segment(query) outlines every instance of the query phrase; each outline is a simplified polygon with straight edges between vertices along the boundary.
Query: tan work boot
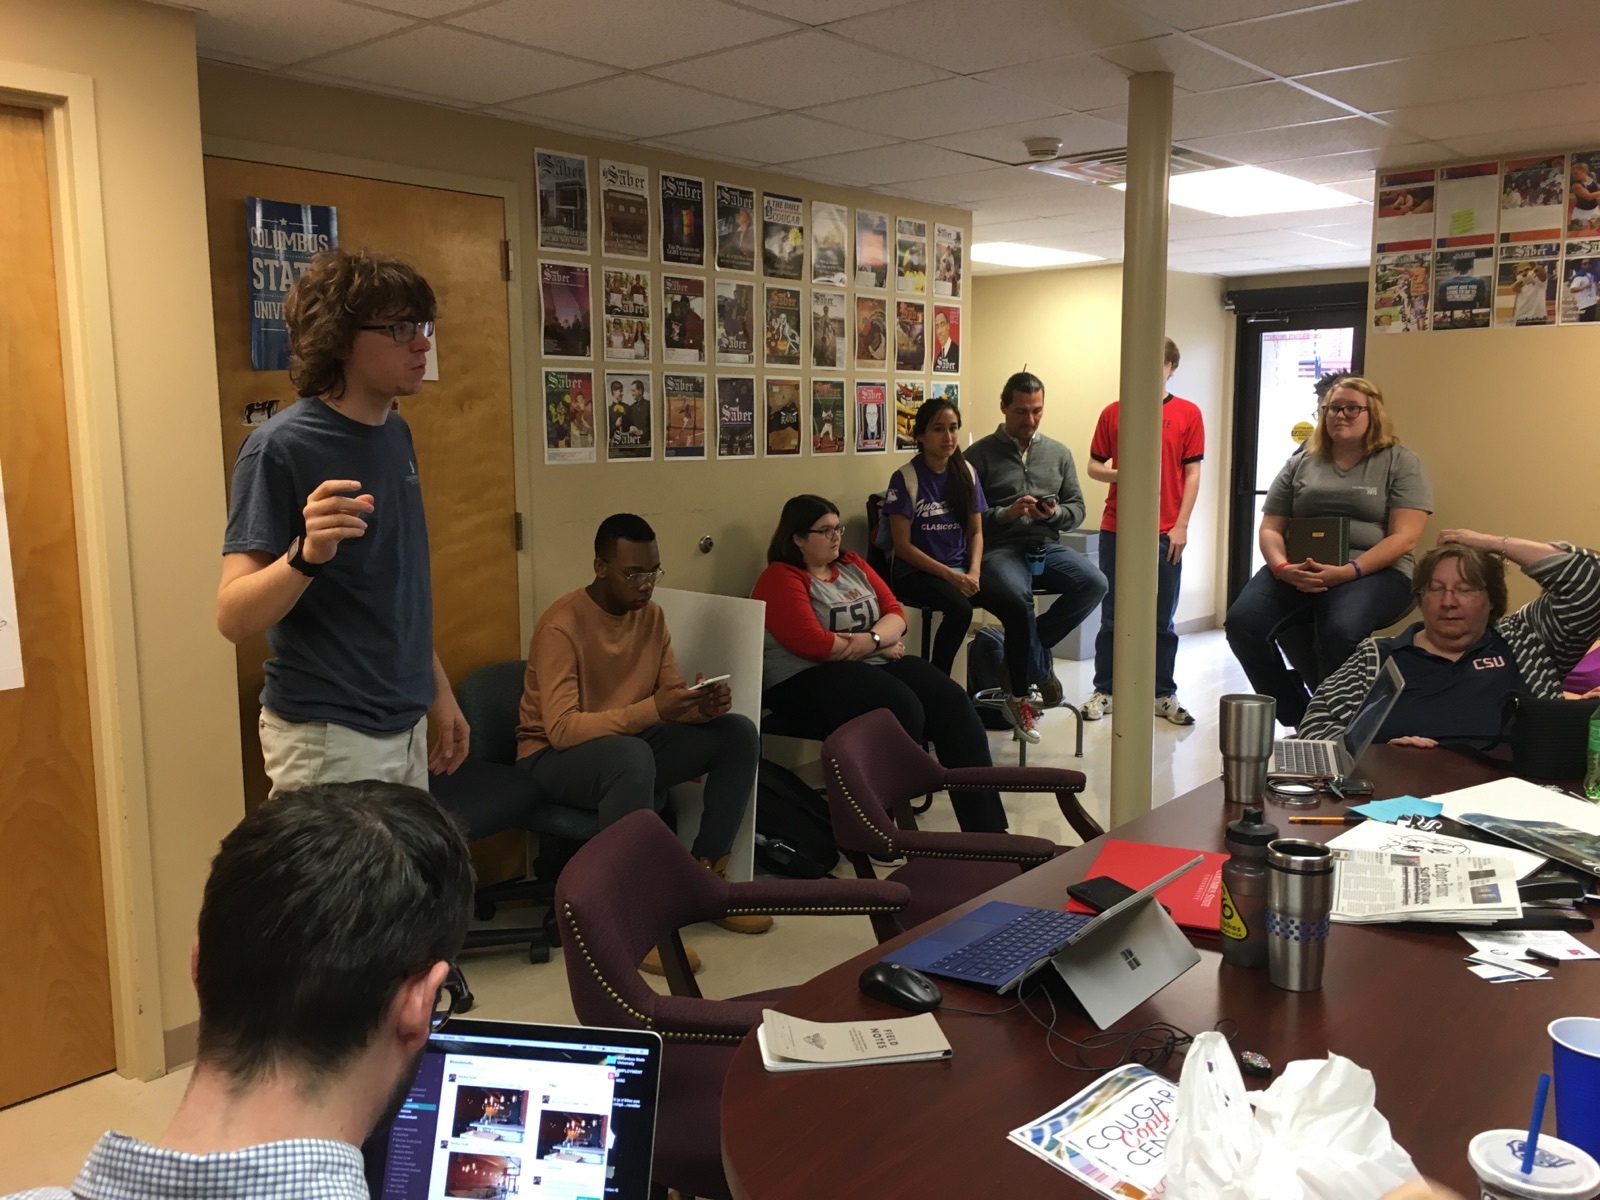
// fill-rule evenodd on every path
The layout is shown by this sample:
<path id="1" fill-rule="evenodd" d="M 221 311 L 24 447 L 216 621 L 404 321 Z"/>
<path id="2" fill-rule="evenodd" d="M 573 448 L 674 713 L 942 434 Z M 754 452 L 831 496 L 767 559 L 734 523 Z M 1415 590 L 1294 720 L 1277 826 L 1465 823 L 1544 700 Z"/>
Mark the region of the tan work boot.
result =
<path id="1" fill-rule="evenodd" d="M 664 969 L 658 948 L 652 948 L 640 965 L 640 970 L 645 973 L 657 976 L 664 976 Z M 692 973 L 699 973 L 702 965 L 699 955 L 690 947 L 685 945 L 685 954 Z"/>
<path id="2" fill-rule="evenodd" d="M 771 929 L 774 923 L 772 917 L 765 915 L 731 915 L 715 921 L 720 927 L 734 932 L 748 934 L 762 934 Z M 715 863 L 703 858 L 699 859 L 702 865 L 722 879 L 726 880 L 730 855 L 724 855 Z"/>

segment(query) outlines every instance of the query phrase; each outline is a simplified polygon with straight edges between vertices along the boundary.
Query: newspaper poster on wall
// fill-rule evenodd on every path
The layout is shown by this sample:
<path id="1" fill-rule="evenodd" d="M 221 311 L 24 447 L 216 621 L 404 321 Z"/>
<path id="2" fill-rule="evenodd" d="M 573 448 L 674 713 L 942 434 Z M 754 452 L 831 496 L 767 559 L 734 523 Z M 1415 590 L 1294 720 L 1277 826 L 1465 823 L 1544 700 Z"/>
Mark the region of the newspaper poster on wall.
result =
<path id="1" fill-rule="evenodd" d="M 1565 155 L 1556 155 L 1537 158 L 1509 160 L 1502 165 L 1499 235 L 1501 243 L 1524 241 L 1547 242 L 1560 240 L 1564 227 Z"/>
<path id="2" fill-rule="evenodd" d="M 586 254 L 590 253 L 589 232 L 589 201 L 586 157 L 536 149 L 536 169 L 538 192 L 538 249 Z"/>
<path id="3" fill-rule="evenodd" d="M 0 478 L 0 690 L 21 688 L 25 683 L 21 651 L 13 563 L 11 554 L 3 478 Z"/>
<path id="4" fill-rule="evenodd" d="M 896 223 L 896 292 L 923 295 L 927 290 L 928 244 L 928 222 L 912 218 L 898 217 Z"/>
<path id="5" fill-rule="evenodd" d="M 960 364 L 961 314 L 960 306 L 935 304 L 933 322 L 934 341 L 932 369 L 934 373 L 959 374 Z"/>
<path id="6" fill-rule="evenodd" d="M 887 287 L 889 264 L 888 214 L 857 209 L 855 227 L 856 286 L 883 290 Z"/>
<path id="7" fill-rule="evenodd" d="M 845 395 L 845 381 L 841 379 L 814 379 L 811 384 L 811 405 L 810 418 L 811 454 L 818 456 L 841 455 L 845 453 L 847 444 Z"/>
<path id="8" fill-rule="evenodd" d="M 765 366 L 796 367 L 801 366 L 801 289 L 768 285 L 765 290 L 764 361 Z"/>
<path id="9" fill-rule="evenodd" d="M 245 199 L 251 352 L 253 370 L 288 370 L 290 365 L 288 335 L 283 312 L 284 297 L 315 254 L 338 246 L 336 207 L 275 201 L 247 195 Z"/>
<path id="10" fill-rule="evenodd" d="M 958 227 L 935 224 L 935 251 L 934 255 L 935 271 L 933 295 L 943 298 L 959 298 L 961 294 L 962 278 L 964 265 L 963 246 L 963 231 Z"/>
<path id="11" fill-rule="evenodd" d="M 606 268 L 602 275 L 604 357 L 606 361 L 648 362 L 651 358 L 651 276 L 649 272 L 621 270 Z"/>
<path id="12" fill-rule="evenodd" d="M 1466 246 L 1492 245 L 1496 241 L 1500 197 L 1499 162 L 1448 165 L 1439 172 L 1434 219 L 1435 247 L 1442 250 Z"/>
<path id="13" fill-rule="evenodd" d="M 841 291 L 827 291 L 814 288 L 811 292 L 811 326 L 812 366 L 825 369 L 843 369 L 848 353 L 848 335 L 846 322 L 845 293 Z"/>
<path id="14" fill-rule="evenodd" d="M 922 301 L 898 300 L 896 304 L 895 353 L 896 369 L 902 371 L 921 372 L 925 368 L 926 356 L 925 331 L 926 307 Z"/>
<path id="15" fill-rule="evenodd" d="M 740 365 L 753 365 L 755 361 L 754 340 L 754 284 L 730 280 L 716 279 L 715 286 L 717 362 L 721 364 Z"/>
<path id="16" fill-rule="evenodd" d="M 1397 253 L 1377 254 L 1376 259 L 1372 327 L 1380 332 L 1395 333 L 1426 331 L 1430 326 L 1431 300 L 1431 253 L 1425 249 Z"/>
<path id="17" fill-rule="evenodd" d="M 602 231 L 602 253 L 607 256 L 648 260 L 650 256 L 650 204 L 648 167 L 600 159 Z"/>
<path id="18" fill-rule="evenodd" d="M 706 362 L 706 283 L 705 278 L 664 274 L 662 278 L 663 308 L 663 359 L 668 364 L 699 364 Z"/>
<path id="19" fill-rule="evenodd" d="M 859 366 L 887 367 L 888 358 L 889 332 L 886 299 L 879 297 L 857 296 L 856 303 L 855 363 Z"/>
<path id="20" fill-rule="evenodd" d="M 849 281 L 850 235 L 848 206 L 814 200 L 811 207 L 811 283 L 837 287 L 845 286 Z"/>
<path id="21" fill-rule="evenodd" d="M 662 263 L 703 267 L 705 263 L 705 233 L 706 225 L 703 178 L 663 172 L 659 175 L 662 217 Z"/>
<path id="22" fill-rule="evenodd" d="M 930 385 L 928 395 L 930 400 L 944 400 L 959 410 L 960 402 L 959 394 L 960 386 L 958 382 L 934 382 Z"/>
<path id="23" fill-rule="evenodd" d="M 653 400 L 651 394 L 651 375 L 647 373 L 620 373 L 607 371 L 606 375 L 607 399 L 606 405 L 607 461 L 647 461 L 653 457 Z"/>
<path id="24" fill-rule="evenodd" d="M 753 376 L 717 376 L 716 425 L 717 429 L 716 456 L 719 460 L 732 459 L 752 459 L 756 457 L 755 440 L 755 380 Z"/>
<path id="25" fill-rule="evenodd" d="M 1434 169 L 1426 169 L 1380 174 L 1375 225 L 1376 250 L 1381 253 L 1431 248 L 1433 237 L 1437 174 Z"/>
<path id="26" fill-rule="evenodd" d="M 1434 263 L 1434 295 L 1433 330 L 1487 328 L 1491 322 L 1493 284 L 1495 273 L 1494 246 L 1463 246 L 1437 252 Z"/>
<path id="27" fill-rule="evenodd" d="M 1600 316 L 1600 250 L 1600 238 L 1571 240 L 1567 242 L 1563 267 L 1562 283 L 1558 291 L 1558 323 L 1562 325 L 1595 322 Z"/>
<path id="28" fill-rule="evenodd" d="M 902 451 L 915 451 L 919 448 L 913 433 L 914 422 L 925 398 L 924 384 L 919 380 L 896 380 L 895 385 L 895 449 Z"/>
<path id="29" fill-rule="evenodd" d="M 724 271 L 754 272 L 755 268 L 756 238 L 755 221 L 755 192 L 751 189 L 718 183 L 715 187 L 716 269 Z"/>
<path id="30" fill-rule="evenodd" d="M 762 246 L 763 272 L 769 278 L 797 281 L 803 279 L 806 260 L 804 217 L 805 202 L 800 198 L 768 193 L 763 193 Z"/>
<path id="31" fill-rule="evenodd" d="M 706 456 L 706 377 L 702 374 L 666 373 L 663 377 L 662 420 L 664 455 L 667 460 L 704 460 Z"/>
<path id="32" fill-rule="evenodd" d="M 590 292 L 590 269 L 588 265 L 540 260 L 539 264 L 543 330 L 542 335 L 542 353 L 545 358 L 590 359 L 592 355 Z"/>
<path id="33" fill-rule="evenodd" d="M 800 407 L 801 381 L 797 378 L 767 377 L 766 382 L 766 446 L 765 453 L 767 457 L 799 457 L 801 450 Z"/>
<path id="34" fill-rule="evenodd" d="M 887 384 L 883 382 L 858 382 L 856 386 L 856 422 L 855 449 L 857 454 L 887 453 Z"/>
<path id="35" fill-rule="evenodd" d="M 545 407 L 545 464 L 550 465 L 596 462 L 593 396 L 594 379 L 591 371 L 557 369 L 543 371 Z"/>
<path id="36" fill-rule="evenodd" d="M 1600 150 L 1575 152 L 1571 155 L 1567 201 L 1568 205 L 1566 231 L 1568 238 L 1593 238 L 1600 235 Z"/>
<path id="37" fill-rule="evenodd" d="M 1556 319 L 1558 282 L 1560 275 L 1559 242 L 1515 242 L 1500 245 L 1495 307 L 1495 325 L 1499 327 L 1553 325 Z"/>

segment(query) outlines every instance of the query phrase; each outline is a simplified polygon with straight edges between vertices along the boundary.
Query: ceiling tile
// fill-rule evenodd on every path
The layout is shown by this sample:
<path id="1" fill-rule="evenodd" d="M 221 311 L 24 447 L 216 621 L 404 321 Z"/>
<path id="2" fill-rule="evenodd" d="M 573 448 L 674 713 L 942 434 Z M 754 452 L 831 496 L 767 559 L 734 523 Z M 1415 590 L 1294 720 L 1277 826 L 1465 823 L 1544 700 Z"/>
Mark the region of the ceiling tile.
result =
<path id="1" fill-rule="evenodd" d="M 514 109 L 497 106 L 486 106 L 475 110 L 482 114 L 500 117 L 520 123 L 535 125 L 544 130 L 567 133 L 582 137 L 596 138 L 615 137 L 603 131 L 579 124 L 560 121 L 552 118 L 536 118 Z"/>
<path id="2" fill-rule="evenodd" d="M 1550 78 L 1551 48 L 1539 38 L 1522 38 L 1511 41 L 1463 48 L 1370 65 L 1296 77 L 1298 82 L 1323 94 L 1369 112 L 1381 111 L 1514 92 Z"/>
<path id="3" fill-rule="evenodd" d="M 828 29 L 852 40 L 967 74 L 1126 43 L 1164 32 L 1154 20 L 1106 0 L 982 0 L 916 0 L 896 8 L 829 24 Z"/>
<path id="4" fill-rule="evenodd" d="M 1600 141 L 1600 134 L 1592 120 L 1567 124 L 1553 123 L 1534 129 L 1505 131 L 1449 138 L 1448 149 L 1454 153 L 1436 155 L 1425 162 L 1462 158 L 1508 156 L 1521 157 L 1547 151 L 1559 151 L 1590 148 Z"/>
<path id="5" fill-rule="evenodd" d="M 1175 88 L 1180 91 L 1203 92 L 1264 80 L 1267 76 L 1254 68 L 1237 63 L 1198 42 L 1170 35 L 1111 48 L 1100 52 L 1100 57 L 1134 72 L 1170 70 L 1174 75 Z M 1191 8 L 1190 0 L 1183 0 Z"/>
<path id="6" fill-rule="evenodd" d="M 858 15 L 881 10 L 903 2 L 903 0 L 742 0 L 743 6 L 764 10 L 809 25 L 821 25 Z"/>
<path id="7" fill-rule="evenodd" d="M 1057 195 L 1063 181 L 1018 167 L 992 167 L 982 170 L 909 181 L 903 185 L 907 194 L 934 203 L 963 203 L 1001 198 L 1013 198 L 1026 195 Z"/>
<path id="8" fill-rule="evenodd" d="M 1253 131 L 1347 116 L 1346 110 L 1280 82 L 1262 82 L 1219 91 L 1174 96 L 1173 105 L 1173 138 L 1185 142 L 1194 138 Z M 1092 112 L 1095 116 L 1125 127 L 1127 116 L 1127 104 L 1120 104 Z"/>
<path id="9" fill-rule="evenodd" d="M 720 96 L 715 96 L 648 76 L 631 74 L 608 78 L 555 93 L 511 102 L 503 106 L 541 120 L 554 120 L 586 126 L 632 139 L 655 137 L 760 115 L 764 110 L 758 106 Z"/>
<path id="10" fill-rule="evenodd" d="M 986 164 L 975 158 L 921 143 L 902 143 L 880 148 L 811 158 L 783 164 L 783 169 L 800 175 L 860 186 L 872 187 L 931 177 L 940 174 L 953 174 L 974 170 Z"/>
<path id="11" fill-rule="evenodd" d="M 384 82 L 362 84 L 362 91 L 411 100 L 432 106 L 481 111 L 481 104 L 477 100 L 426 94 Z M 278 73 L 286 77 L 300 79 L 327 86 L 347 89 L 351 87 L 350 79 L 344 75 L 319 71 L 306 67 L 281 68 Z"/>
<path id="12" fill-rule="evenodd" d="M 1128 71 L 1094 53 L 1078 53 L 1033 61 L 1021 67 L 1008 67 L 976 74 L 974 78 L 1035 97 L 1047 103 L 1060 105 L 1062 110 L 1086 110 L 1126 101 Z"/>
<path id="13" fill-rule="evenodd" d="M 1326 4 L 1330 0 L 1206 0 L 1198 4 L 1191 0 L 1132 0 L 1136 7 L 1179 29 L 1190 31 L 1201 28 L 1271 16 Z"/>
<path id="14" fill-rule="evenodd" d="M 1392 145 L 1377 149 L 1311 156 L 1273 161 L 1263 161 L 1260 165 L 1310 182 L 1329 184 L 1358 180 L 1369 186 L 1371 173 L 1379 166 L 1399 165 L 1431 161 L 1445 156 L 1448 152 L 1437 144 L 1419 141 Z M 1364 196 L 1370 199 L 1370 185 Z"/>
<path id="15" fill-rule="evenodd" d="M 1061 154 L 1074 154 L 1123 146 L 1126 139 L 1125 131 L 1119 125 L 1081 114 L 1020 122 L 930 139 L 932 144 L 1002 162 L 1017 164 L 1030 161 L 1022 142 L 1027 138 L 1047 136 L 1061 139 Z"/>
<path id="16" fill-rule="evenodd" d="M 822 104 L 928 82 L 943 77 L 944 73 L 934 68 L 885 55 L 818 30 L 806 30 L 755 45 L 728 50 L 652 70 L 653 75 L 773 107 L 791 108 L 800 94 L 811 104 Z"/>
<path id="17" fill-rule="evenodd" d="M 640 68 L 781 35 L 795 27 L 792 23 L 709 0 L 504 0 L 500 3 L 452 19 L 452 24 L 539 48 L 631 68 Z"/>
<path id="18" fill-rule="evenodd" d="M 910 140 L 922 140 L 1003 123 L 1051 117 L 1067 111 L 1063 106 L 962 76 L 956 76 L 930 83 L 873 96 L 870 104 L 849 101 L 807 109 L 808 114 L 856 128 Z"/>
<path id="19" fill-rule="evenodd" d="M 1517 130 L 1533 130 L 1563 123 L 1568 117 L 1594 111 L 1594 83 L 1584 82 L 1502 96 L 1490 96 L 1381 113 L 1382 118 L 1429 139 L 1443 140 Z"/>
<path id="20" fill-rule="evenodd" d="M 1187 139 L 1186 144 L 1191 148 L 1249 164 L 1374 148 L 1418 140 L 1414 133 L 1387 127 L 1366 117 L 1343 118 L 1246 133 Z"/>
<path id="21" fill-rule="evenodd" d="M 194 13 L 198 52 L 203 58 L 214 54 L 279 65 L 299 61 L 341 46 L 349 45 L 394 32 L 413 23 L 407 18 L 319 0 L 283 0 L 268 7 L 251 0 L 203 0 L 203 9 Z"/>
<path id="22" fill-rule="evenodd" d="M 479 5 L 483 0 L 362 0 L 361 7 L 382 9 L 422 19 L 438 19 Z M 327 4 L 324 0 L 324 7 L 333 7 Z"/>
<path id="23" fill-rule="evenodd" d="M 786 162 L 885 145 L 893 139 L 841 127 L 798 114 L 781 113 L 681 134 L 661 140 L 666 144 L 704 156 L 719 158 L 726 156 L 765 163 Z"/>

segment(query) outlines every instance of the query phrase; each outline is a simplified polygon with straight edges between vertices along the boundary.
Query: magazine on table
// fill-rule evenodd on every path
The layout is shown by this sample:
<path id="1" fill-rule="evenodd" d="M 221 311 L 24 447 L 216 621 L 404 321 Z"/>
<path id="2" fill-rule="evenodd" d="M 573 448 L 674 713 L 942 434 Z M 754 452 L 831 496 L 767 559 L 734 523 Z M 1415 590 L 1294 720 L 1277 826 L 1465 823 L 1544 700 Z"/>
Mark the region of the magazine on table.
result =
<path id="1" fill-rule="evenodd" d="M 1177 1109 L 1178 1085 L 1143 1066 L 1129 1063 L 1108 1073 L 1052 1111 L 1009 1133 L 1008 1138 L 1102 1195 L 1118 1200 L 1153 1200 L 1165 1193 L 1166 1162 L 1165 1149 Z"/>
<path id="2" fill-rule="evenodd" d="M 1514 868 L 1506 859 L 1484 856 L 1448 855 L 1333 849 L 1335 864 L 1331 920 L 1342 923 L 1379 923 L 1405 921 L 1424 921 L 1456 924 L 1491 923 L 1523 916 Z"/>

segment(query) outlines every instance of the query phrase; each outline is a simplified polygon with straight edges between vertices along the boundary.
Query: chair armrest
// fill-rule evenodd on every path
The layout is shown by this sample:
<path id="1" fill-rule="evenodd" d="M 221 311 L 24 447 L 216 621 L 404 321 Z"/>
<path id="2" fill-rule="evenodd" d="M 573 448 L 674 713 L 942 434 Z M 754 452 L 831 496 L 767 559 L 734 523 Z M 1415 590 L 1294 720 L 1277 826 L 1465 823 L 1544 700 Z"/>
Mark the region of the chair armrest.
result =
<path id="1" fill-rule="evenodd" d="M 763 1009 L 770 1006 L 771 1001 L 713 1000 L 694 997 L 663 995 L 655 1003 L 651 1026 L 668 1041 L 738 1044 L 751 1029 L 761 1024 Z"/>
<path id="2" fill-rule="evenodd" d="M 982 788 L 1020 792 L 1081 792 L 1086 786 L 1086 777 L 1082 772 L 1062 768 L 1040 767 L 1011 767 L 998 766 L 953 768 L 945 773 L 945 787 Z"/>
<path id="3" fill-rule="evenodd" d="M 900 911 L 910 900 L 910 891 L 905 885 L 879 880 L 826 878 L 814 880 L 763 879 L 729 884 L 727 915 L 856 915 Z"/>
<path id="4" fill-rule="evenodd" d="M 1023 866 L 1036 865 L 1053 857 L 1057 849 L 1055 844 L 1046 839 L 1006 833 L 898 831 L 895 838 L 895 847 L 908 858 L 929 857 L 1011 862 Z"/>

